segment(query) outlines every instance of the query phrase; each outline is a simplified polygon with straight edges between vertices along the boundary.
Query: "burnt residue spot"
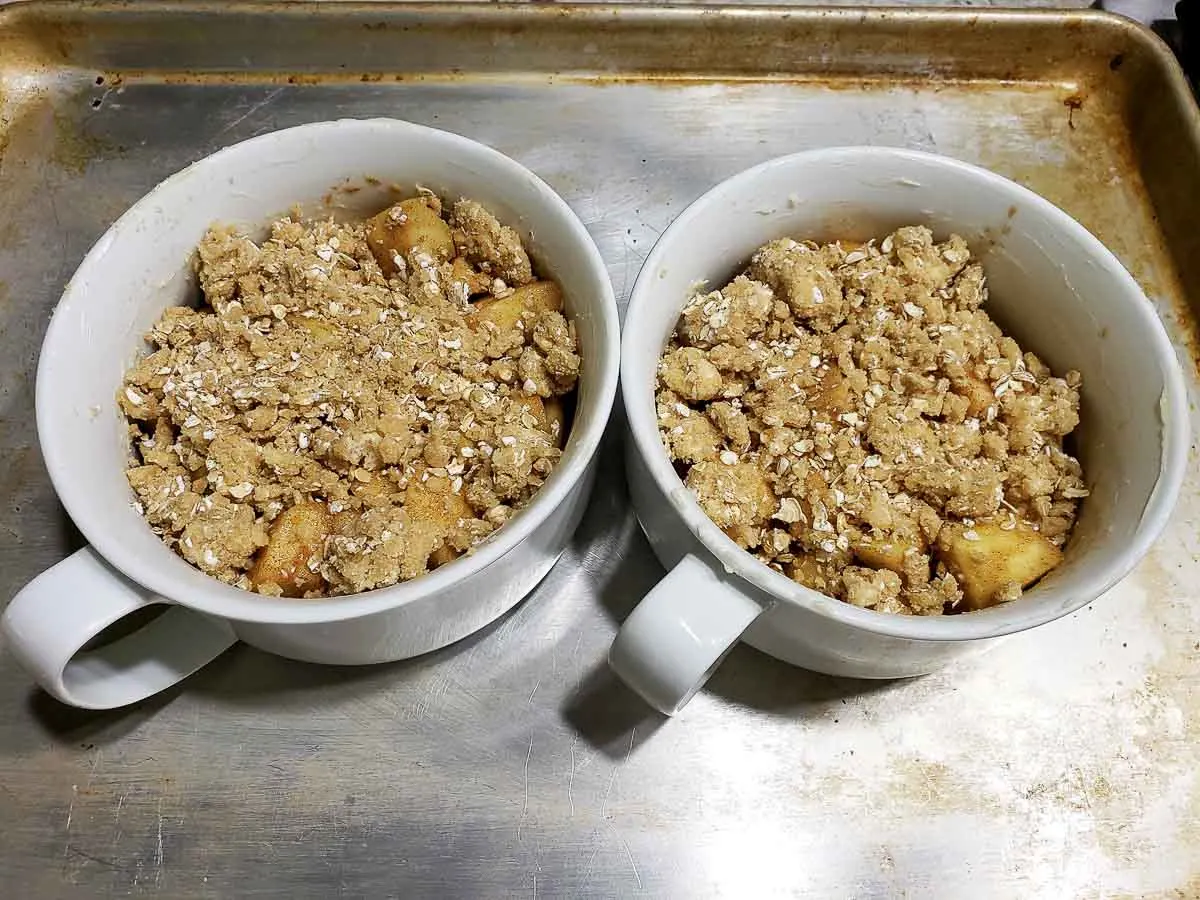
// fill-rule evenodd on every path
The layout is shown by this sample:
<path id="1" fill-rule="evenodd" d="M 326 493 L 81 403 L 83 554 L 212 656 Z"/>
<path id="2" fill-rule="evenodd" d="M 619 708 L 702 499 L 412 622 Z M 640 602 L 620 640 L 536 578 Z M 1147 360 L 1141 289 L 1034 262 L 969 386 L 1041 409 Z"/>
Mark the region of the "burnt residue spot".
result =
<path id="1" fill-rule="evenodd" d="M 91 107 L 94 109 L 99 109 L 102 104 L 102 98 L 97 97 L 91 100 Z"/>
<path id="2" fill-rule="evenodd" d="M 1008 206 L 1007 213 L 1007 218 L 1010 219 L 1014 218 L 1018 211 L 1016 205 Z"/>
<path id="3" fill-rule="evenodd" d="M 1120 53 L 1116 53 L 1110 60 L 1109 65 L 1110 71 L 1118 71 L 1122 66 L 1124 62 L 1124 54 Z"/>
<path id="4" fill-rule="evenodd" d="M 102 86 L 105 82 L 105 77 L 102 75 L 100 75 L 95 78 L 94 82 L 96 86 Z"/>
<path id="5" fill-rule="evenodd" d="M 1082 110 L 1084 105 L 1084 97 L 1079 94 L 1074 94 L 1069 96 L 1063 101 L 1068 110 L 1068 126 L 1071 130 L 1075 130 L 1074 115 L 1075 113 Z"/>

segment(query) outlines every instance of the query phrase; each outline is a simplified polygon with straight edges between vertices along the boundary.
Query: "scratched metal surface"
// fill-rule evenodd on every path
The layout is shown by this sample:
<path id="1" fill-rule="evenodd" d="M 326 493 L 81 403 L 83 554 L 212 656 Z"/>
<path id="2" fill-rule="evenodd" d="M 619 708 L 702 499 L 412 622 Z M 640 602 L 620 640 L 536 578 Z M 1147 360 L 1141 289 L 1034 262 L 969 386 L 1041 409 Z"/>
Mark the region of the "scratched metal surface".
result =
<path id="1" fill-rule="evenodd" d="M 509 617 L 462 643 L 419 660 L 356 671 L 297 664 L 239 646 L 182 687 L 130 711 L 96 715 L 65 709 L 32 689 L 11 658 L 0 649 L 0 896 L 17 897 L 435 896 L 440 897 L 1200 897 L 1200 607 L 1195 603 L 1200 485 L 1194 477 L 1163 541 L 1129 581 L 1081 612 L 938 675 L 901 683 L 861 683 L 806 674 L 741 647 L 677 720 L 655 717 L 607 675 L 602 660 L 618 622 L 661 573 L 627 508 L 619 456 L 610 444 L 592 506 L 570 550 L 540 588 Z M 67 6 L 0 10 L 0 601 L 79 543 L 45 480 L 32 427 L 32 377 L 39 340 L 61 287 L 91 243 L 123 209 L 165 175 L 224 144 L 273 129 L 336 115 L 395 115 L 484 139 L 539 172 L 567 198 L 597 240 L 623 299 L 651 243 L 678 210 L 716 181 L 757 161 L 800 148 L 858 141 L 948 152 L 1014 176 L 1077 215 L 1123 259 L 1159 306 L 1191 371 L 1191 314 L 1182 285 L 1197 285 L 1188 202 L 1200 177 L 1194 117 L 1154 47 L 1130 28 L 1094 18 L 868 14 L 655 12 L 403 9 L 238 12 L 231 23 L 208 7 L 139 5 L 90 10 Z"/>

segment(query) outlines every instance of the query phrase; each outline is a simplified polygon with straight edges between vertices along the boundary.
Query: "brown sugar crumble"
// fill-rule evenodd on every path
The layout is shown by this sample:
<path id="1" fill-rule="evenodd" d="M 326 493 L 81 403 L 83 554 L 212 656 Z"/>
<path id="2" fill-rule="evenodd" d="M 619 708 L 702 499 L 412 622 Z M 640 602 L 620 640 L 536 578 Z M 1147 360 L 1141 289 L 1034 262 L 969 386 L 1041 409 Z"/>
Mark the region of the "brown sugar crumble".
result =
<path id="1" fill-rule="evenodd" d="M 364 591 L 411 579 L 472 549 L 532 498 L 561 457 L 565 428 L 563 400 L 575 387 L 581 366 L 574 324 L 564 317 L 561 292 L 553 281 L 538 280 L 519 236 L 478 203 L 464 198 L 447 207 L 431 192 L 421 191 L 365 222 L 350 224 L 282 217 L 260 244 L 230 228 L 214 227 L 203 237 L 196 264 L 204 305 L 167 309 L 147 337 L 155 349 L 127 373 L 118 401 L 129 422 L 135 457 L 127 474 L 139 509 L 166 543 L 197 568 L 225 582 L 268 595 L 315 597 Z"/>
<path id="2" fill-rule="evenodd" d="M 747 269 L 719 290 L 691 296 L 659 364 L 656 402 L 661 436 L 672 460 L 710 519 L 762 562 L 815 590 L 854 605 L 890 613 L 933 615 L 978 609 L 1014 599 L 1059 562 L 1086 490 L 1079 462 L 1063 449 L 1063 439 L 1079 424 L 1080 376 L 1075 370 L 1056 378 L 1040 359 L 1003 334 L 982 307 L 988 297 L 984 273 L 960 236 L 938 244 L 925 227 L 903 227 L 878 242 L 854 245 L 775 240 L 756 251 Z"/>

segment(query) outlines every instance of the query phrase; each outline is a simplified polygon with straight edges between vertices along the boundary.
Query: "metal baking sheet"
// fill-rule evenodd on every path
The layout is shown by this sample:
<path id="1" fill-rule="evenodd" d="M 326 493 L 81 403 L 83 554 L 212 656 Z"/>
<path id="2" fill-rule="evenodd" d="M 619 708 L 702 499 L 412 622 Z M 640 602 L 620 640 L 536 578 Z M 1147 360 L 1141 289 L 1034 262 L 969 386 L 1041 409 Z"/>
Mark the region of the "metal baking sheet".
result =
<path id="1" fill-rule="evenodd" d="M 436 896 L 441 897 L 1200 897 L 1200 536 L 1200 483 L 1192 476 L 1171 528 L 1133 577 L 1086 610 L 934 676 L 898 683 L 863 683 L 811 675 L 740 647 L 679 719 L 659 719 L 611 679 L 602 660 L 617 624 L 661 573 L 627 508 L 617 445 L 611 441 L 590 511 L 568 554 L 535 593 L 506 619 L 449 649 L 409 662 L 358 670 L 299 665 L 240 646 L 178 689 L 129 711 L 95 715 L 62 708 L 36 691 L 0 650 L 0 893 L 14 897 Z M 1093 13 L 341 4 L 58 3 L 0 7 L 0 601 L 80 543 L 43 473 L 33 426 L 33 368 L 48 316 L 74 266 L 116 216 L 164 176 L 223 145 L 287 125 L 340 116 L 395 116 L 449 129 L 489 143 L 543 175 L 580 214 L 601 247 L 622 300 L 655 238 L 683 206 L 721 178 L 769 157 L 805 148 L 854 142 L 914 147 L 962 157 L 1017 179 L 1065 208 L 1106 242 L 1147 289 L 1193 374 L 1195 303 L 1200 300 L 1200 119 L 1172 58 L 1150 34 L 1130 22 Z"/>

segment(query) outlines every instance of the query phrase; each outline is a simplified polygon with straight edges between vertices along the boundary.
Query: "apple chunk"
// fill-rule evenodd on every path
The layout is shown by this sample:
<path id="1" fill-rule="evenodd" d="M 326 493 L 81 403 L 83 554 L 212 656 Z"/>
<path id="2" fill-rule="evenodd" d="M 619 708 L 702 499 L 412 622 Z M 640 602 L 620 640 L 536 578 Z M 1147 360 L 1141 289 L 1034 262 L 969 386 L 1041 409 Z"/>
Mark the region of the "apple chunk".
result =
<path id="1" fill-rule="evenodd" d="M 979 610 L 1002 602 L 1002 592 L 1013 583 L 1026 588 L 1059 564 L 1063 556 L 1062 551 L 1038 531 L 1023 523 L 1017 523 L 1014 528 L 1006 529 L 996 524 L 978 524 L 971 528 L 959 525 L 946 525 L 940 532 L 934 554 L 957 579 L 963 592 L 965 605 L 972 610 Z"/>

